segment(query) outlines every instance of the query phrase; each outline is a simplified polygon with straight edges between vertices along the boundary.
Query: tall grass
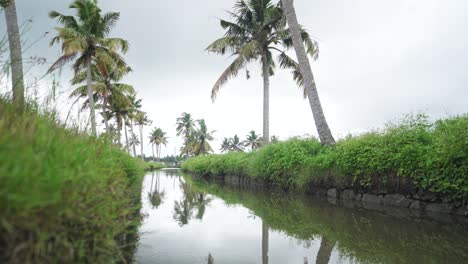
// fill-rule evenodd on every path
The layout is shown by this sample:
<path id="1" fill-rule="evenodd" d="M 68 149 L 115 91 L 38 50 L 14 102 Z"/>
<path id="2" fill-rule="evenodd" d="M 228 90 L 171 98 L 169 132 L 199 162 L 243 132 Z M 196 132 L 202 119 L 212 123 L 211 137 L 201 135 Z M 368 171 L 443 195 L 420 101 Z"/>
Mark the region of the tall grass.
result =
<path id="1" fill-rule="evenodd" d="M 457 116 L 431 123 L 425 115 L 407 116 L 397 123 L 387 125 L 385 129 L 356 136 L 350 136 L 337 142 L 335 148 L 323 147 L 316 139 L 294 139 L 266 146 L 253 153 L 231 153 L 224 155 L 210 155 L 193 158 L 182 164 L 183 170 L 206 176 L 234 174 L 259 179 L 284 188 L 300 188 L 307 189 L 315 186 L 349 188 L 372 190 L 384 190 L 394 192 L 413 192 L 417 190 L 431 191 L 448 195 L 457 199 L 468 197 L 468 115 Z"/>
<path id="2" fill-rule="evenodd" d="M 143 167 L 141 163 L 115 147 L 103 138 L 93 138 L 74 129 L 66 128 L 57 121 L 53 113 L 39 113 L 35 107 L 30 107 L 23 115 L 18 115 L 10 103 L 0 100 L 0 262 L 23 263 L 113 263 L 126 261 L 129 239 L 139 223 L 139 199 Z"/>

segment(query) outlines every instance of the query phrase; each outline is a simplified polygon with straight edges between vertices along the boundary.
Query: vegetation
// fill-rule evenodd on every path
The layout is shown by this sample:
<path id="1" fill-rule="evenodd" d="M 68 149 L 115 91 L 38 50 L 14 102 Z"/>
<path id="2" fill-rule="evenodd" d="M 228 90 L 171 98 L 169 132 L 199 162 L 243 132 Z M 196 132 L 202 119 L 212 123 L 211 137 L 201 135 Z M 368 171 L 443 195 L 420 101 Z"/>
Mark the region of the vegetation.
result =
<path id="1" fill-rule="evenodd" d="M 104 138 L 94 138 L 80 132 L 76 129 L 68 129 L 58 121 L 54 113 L 42 113 L 36 105 L 29 105 L 24 114 L 18 115 L 14 106 L 1 99 L 0 104 L 0 146 L 0 183 L 0 253 L 0 262 L 29 263 L 45 262 L 50 263 L 105 263 L 126 262 L 128 246 L 133 242 L 131 237 L 136 235 L 136 229 L 139 224 L 140 191 L 143 168 L 142 164 L 117 148 Z"/>
<path id="2" fill-rule="evenodd" d="M 209 131 L 207 127 L 206 123 L 204 119 L 197 120 L 193 120 L 190 114 L 184 112 L 176 121 L 176 126 L 177 136 L 182 136 L 184 140 L 184 144 L 180 150 L 182 155 L 183 153 L 187 159 L 189 156 L 196 156 L 208 154 L 214 151 L 209 143 L 214 139 L 213 135 L 215 131 Z"/>
<path id="3" fill-rule="evenodd" d="M 147 162 L 143 163 L 145 164 L 145 170 L 148 171 L 152 171 L 161 169 L 166 168 L 166 165 L 164 163 L 156 162 Z"/>
<path id="4" fill-rule="evenodd" d="M 468 114 L 430 123 L 425 115 L 409 116 L 395 124 L 389 123 L 384 130 L 371 132 L 358 136 L 350 136 L 337 142 L 335 147 L 322 146 L 316 139 L 293 139 L 266 146 L 253 153 L 230 153 L 222 155 L 212 155 L 193 158 L 181 164 L 184 170 L 205 176 L 226 175 L 237 175 L 255 178 L 285 188 L 300 188 L 306 190 L 313 186 L 337 186 L 366 189 L 382 188 L 398 191 L 413 187 L 449 195 L 458 199 L 468 197 Z"/>
<path id="5" fill-rule="evenodd" d="M 237 1 L 234 7 L 234 11 L 229 13 L 235 20 L 232 22 L 225 20 L 220 20 L 221 27 L 226 30 L 225 35 L 208 46 L 207 51 L 222 55 L 229 53 L 235 57 L 234 61 L 228 67 L 221 75 L 212 89 L 212 99 L 215 100 L 220 89 L 229 79 L 237 76 L 239 72 L 246 67 L 249 62 L 260 61 L 262 66 L 263 86 L 264 90 L 263 105 L 263 139 L 264 143 L 268 143 L 270 139 L 269 130 L 269 94 L 270 76 L 274 75 L 276 64 L 273 56 L 273 52 L 279 52 L 278 60 L 282 68 L 292 69 L 294 78 L 301 86 L 302 82 L 302 77 L 296 62 L 286 54 L 285 50 L 292 47 L 292 41 L 290 31 L 286 27 L 286 22 L 281 5 L 276 5 L 270 0 L 251 0 L 247 1 Z M 315 58 L 318 53 L 317 43 L 313 41 L 305 30 L 301 30 L 301 37 L 309 55 Z M 247 78 L 251 77 L 247 69 Z"/>
<path id="6" fill-rule="evenodd" d="M 168 139 L 165 132 L 160 128 L 154 128 L 153 132 L 152 130 L 149 140 L 150 138 L 150 143 L 152 144 L 153 158 L 155 158 L 154 153 L 154 146 L 156 146 L 156 160 L 160 162 L 161 150 L 162 145 L 166 146 L 167 142 L 168 144 Z"/>

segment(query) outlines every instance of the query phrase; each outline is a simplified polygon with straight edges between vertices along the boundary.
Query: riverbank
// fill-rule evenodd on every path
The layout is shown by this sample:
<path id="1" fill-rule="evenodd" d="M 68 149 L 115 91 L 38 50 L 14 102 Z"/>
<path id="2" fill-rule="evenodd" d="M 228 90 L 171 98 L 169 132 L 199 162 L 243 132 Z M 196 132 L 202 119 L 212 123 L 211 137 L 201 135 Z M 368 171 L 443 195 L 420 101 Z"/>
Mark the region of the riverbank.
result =
<path id="1" fill-rule="evenodd" d="M 392 206 L 407 207 L 417 210 L 428 210 L 437 212 L 467 215 L 468 181 L 468 114 L 431 122 L 423 115 L 408 117 L 394 124 L 387 125 L 385 129 L 374 131 L 357 136 L 350 136 L 337 142 L 334 148 L 322 146 L 316 139 L 294 139 L 269 145 L 251 153 L 230 153 L 222 155 L 210 155 L 193 158 L 183 163 L 182 170 L 206 177 L 216 177 L 228 175 L 240 176 L 250 179 L 257 184 L 267 185 L 312 194 L 327 195 L 339 199 L 356 200 Z"/>
<path id="2" fill-rule="evenodd" d="M 453 217 L 446 215 L 447 220 L 437 221 L 431 218 L 425 218 L 408 209 L 388 207 L 383 211 L 376 212 L 368 210 L 360 210 L 351 203 L 330 203 L 323 199 L 311 199 L 306 195 L 278 190 L 264 190 L 257 188 L 252 188 L 251 184 L 236 184 L 235 177 L 225 177 L 225 181 L 212 180 L 208 181 L 185 174 L 184 178 L 191 187 L 191 192 L 209 194 L 221 198 L 229 207 L 238 208 L 245 207 L 253 215 L 252 219 L 262 218 L 262 223 L 272 230 L 298 240 L 295 244 L 302 244 L 313 243 L 320 239 L 321 243 L 318 255 L 326 252 L 329 260 L 333 247 L 343 258 L 342 263 L 459 263 L 464 261 L 468 256 L 464 246 L 467 242 L 467 222 L 465 218 Z M 318 250 L 312 246 L 309 250 Z M 282 249 L 275 247 L 275 251 Z"/>
<path id="3" fill-rule="evenodd" d="M 143 163 L 145 164 L 145 171 L 152 171 L 162 169 L 167 167 L 164 163 L 154 162 L 147 162 Z"/>
<path id="4" fill-rule="evenodd" d="M 0 244 L 0 262 L 5 263 L 120 263 L 129 261 L 132 257 L 140 220 L 140 195 L 144 164 L 118 149 L 105 139 L 91 137 L 75 129 L 66 128 L 51 112 L 44 112 L 34 105 L 29 105 L 24 114 L 18 114 L 9 103 L 0 99 Z"/>

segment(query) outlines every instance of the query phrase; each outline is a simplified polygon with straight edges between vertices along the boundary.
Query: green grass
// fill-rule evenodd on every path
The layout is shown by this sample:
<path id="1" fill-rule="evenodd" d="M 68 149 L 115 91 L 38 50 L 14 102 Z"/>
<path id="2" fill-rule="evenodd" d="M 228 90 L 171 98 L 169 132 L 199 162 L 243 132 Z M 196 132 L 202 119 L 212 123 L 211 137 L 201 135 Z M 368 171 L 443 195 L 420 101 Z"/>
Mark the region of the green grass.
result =
<path id="1" fill-rule="evenodd" d="M 294 139 L 266 146 L 252 153 L 230 153 L 222 155 L 209 155 L 192 158 L 182 164 L 182 169 L 202 176 L 231 175 L 245 176 L 258 179 L 283 188 L 297 188 L 306 190 L 314 186 L 349 188 L 364 190 L 385 190 L 393 192 L 407 192 L 417 190 L 427 190 L 448 195 L 456 199 L 468 198 L 468 114 L 430 123 L 425 115 L 409 116 L 395 124 L 389 124 L 382 130 L 374 131 L 357 136 L 350 136 L 337 142 L 334 148 L 322 146 L 316 139 Z"/>
<path id="2" fill-rule="evenodd" d="M 158 170 L 161 169 L 166 168 L 166 165 L 162 163 L 154 162 L 145 162 L 145 170 L 148 171 Z"/>
<path id="3" fill-rule="evenodd" d="M 103 138 L 92 138 L 74 129 L 67 129 L 56 120 L 53 114 L 40 112 L 34 106 L 21 115 L 17 114 L 10 104 L 0 99 L 0 253 L 0 262 L 29 263 L 109 263 L 124 262 L 129 253 L 130 237 L 134 236 L 139 223 L 140 191 L 143 172 L 143 164 L 113 146 Z"/>

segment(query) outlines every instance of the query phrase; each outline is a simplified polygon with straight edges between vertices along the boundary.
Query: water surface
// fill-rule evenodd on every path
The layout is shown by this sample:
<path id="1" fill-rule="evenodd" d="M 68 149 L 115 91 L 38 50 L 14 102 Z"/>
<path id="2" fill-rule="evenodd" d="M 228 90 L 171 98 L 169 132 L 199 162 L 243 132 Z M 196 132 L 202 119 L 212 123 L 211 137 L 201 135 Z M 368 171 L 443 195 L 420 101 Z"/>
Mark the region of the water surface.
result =
<path id="1" fill-rule="evenodd" d="M 252 191 L 194 179 L 187 175 L 182 176 L 180 170 L 163 170 L 150 173 L 145 176 L 142 197 L 143 213 L 147 215 L 141 228 L 141 237 L 136 256 L 136 263 L 161 263 L 165 264 L 206 263 L 209 253 L 213 258 L 215 263 L 279 263 L 348 263 L 468 263 L 468 228 L 463 219 L 443 216 L 437 219 L 416 218 L 404 211 L 381 212 L 355 208 L 351 205 L 338 205 L 308 197 L 268 191 Z"/>

